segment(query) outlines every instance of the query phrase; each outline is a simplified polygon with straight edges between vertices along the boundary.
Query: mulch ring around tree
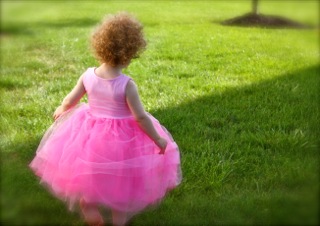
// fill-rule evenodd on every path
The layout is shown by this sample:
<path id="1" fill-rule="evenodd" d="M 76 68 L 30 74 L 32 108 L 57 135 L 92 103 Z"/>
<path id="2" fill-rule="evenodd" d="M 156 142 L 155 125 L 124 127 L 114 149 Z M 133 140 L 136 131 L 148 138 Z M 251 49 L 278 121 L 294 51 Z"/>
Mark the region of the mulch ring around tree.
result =
<path id="1" fill-rule="evenodd" d="M 259 14 L 249 13 L 244 15 L 230 19 L 221 22 L 222 25 L 236 26 L 251 27 L 257 27 L 276 28 L 289 28 L 308 29 L 313 28 L 313 27 L 285 18 L 278 16 Z"/>

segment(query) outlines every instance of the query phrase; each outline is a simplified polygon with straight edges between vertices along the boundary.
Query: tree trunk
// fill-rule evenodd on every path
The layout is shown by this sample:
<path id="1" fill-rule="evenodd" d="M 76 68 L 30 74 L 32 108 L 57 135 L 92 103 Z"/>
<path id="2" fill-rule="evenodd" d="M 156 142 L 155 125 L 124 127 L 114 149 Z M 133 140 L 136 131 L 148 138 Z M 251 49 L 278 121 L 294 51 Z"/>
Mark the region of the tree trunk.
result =
<path id="1" fill-rule="evenodd" d="M 256 15 L 259 13 L 258 10 L 258 0 L 252 0 L 252 13 Z"/>

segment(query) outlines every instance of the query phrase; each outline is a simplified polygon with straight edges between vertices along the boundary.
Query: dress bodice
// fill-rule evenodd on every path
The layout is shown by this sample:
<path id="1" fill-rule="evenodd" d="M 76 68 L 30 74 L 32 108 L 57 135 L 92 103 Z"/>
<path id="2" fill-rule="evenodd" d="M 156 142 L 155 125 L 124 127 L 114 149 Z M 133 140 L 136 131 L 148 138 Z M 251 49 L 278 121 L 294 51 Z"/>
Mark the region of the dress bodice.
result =
<path id="1" fill-rule="evenodd" d="M 91 114 L 98 117 L 117 118 L 124 118 L 132 116 L 132 115 L 126 101 L 126 97 L 125 92 L 127 84 L 131 78 L 127 76 L 122 74 L 114 79 L 106 79 L 99 77 L 95 74 L 95 68 L 90 68 L 83 74 L 83 82 L 88 98 L 88 102 L 90 109 Z"/>

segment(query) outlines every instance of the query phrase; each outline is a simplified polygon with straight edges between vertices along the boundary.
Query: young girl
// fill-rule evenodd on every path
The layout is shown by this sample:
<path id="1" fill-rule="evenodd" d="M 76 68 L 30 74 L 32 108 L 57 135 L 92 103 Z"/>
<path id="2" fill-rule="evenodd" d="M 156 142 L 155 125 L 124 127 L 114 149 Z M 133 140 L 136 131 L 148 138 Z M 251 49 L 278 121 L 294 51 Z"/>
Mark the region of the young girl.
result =
<path id="1" fill-rule="evenodd" d="M 122 69 L 128 66 L 132 58 L 136 58 L 146 45 L 142 31 L 142 25 L 131 16 L 125 13 L 120 13 L 109 17 L 94 31 L 91 42 L 97 58 L 101 63 L 100 67 L 87 69 L 82 75 L 73 89 L 64 99 L 53 115 L 55 121 L 45 134 L 37 150 L 36 156 L 30 164 L 31 169 L 40 177 L 43 184 L 47 185 L 54 195 L 68 202 L 70 208 L 79 203 L 86 222 L 90 225 L 103 225 L 103 218 L 99 211 L 99 206 L 103 206 L 112 210 L 113 225 L 124 225 L 133 216 L 148 206 L 158 203 L 165 195 L 167 191 L 177 186 L 181 181 L 179 152 L 178 147 L 167 130 L 152 116 L 145 111 L 140 101 L 136 85 L 132 79 L 122 73 Z M 88 97 L 88 104 L 77 104 L 86 93 Z"/>

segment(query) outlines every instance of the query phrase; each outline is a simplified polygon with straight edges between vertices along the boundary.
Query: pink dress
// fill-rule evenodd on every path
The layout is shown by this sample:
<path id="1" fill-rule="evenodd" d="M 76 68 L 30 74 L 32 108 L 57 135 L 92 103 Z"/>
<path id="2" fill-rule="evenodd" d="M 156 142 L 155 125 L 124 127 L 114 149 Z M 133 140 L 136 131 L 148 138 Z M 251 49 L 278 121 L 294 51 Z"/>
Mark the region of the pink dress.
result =
<path id="1" fill-rule="evenodd" d="M 35 156 L 30 165 L 31 169 L 41 178 L 41 183 L 45 184 L 56 196 L 68 202 L 71 208 L 82 197 L 88 202 L 97 204 L 133 215 L 152 204 L 158 203 L 165 195 L 167 191 L 177 186 L 181 181 L 179 149 L 170 134 L 153 116 L 149 115 L 158 133 L 169 141 L 164 155 L 158 154 L 160 150 L 155 144 L 141 129 L 133 117 L 126 103 L 125 92 L 126 86 L 130 78 L 124 75 L 120 75 L 114 79 L 104 79 L 95 75 L 94 68 L 89 68 L 83 75 L 83 83 L 88 96 L 88 104 L 80 104 L 62 115 L 47 131 L 42 139 Z"/>

